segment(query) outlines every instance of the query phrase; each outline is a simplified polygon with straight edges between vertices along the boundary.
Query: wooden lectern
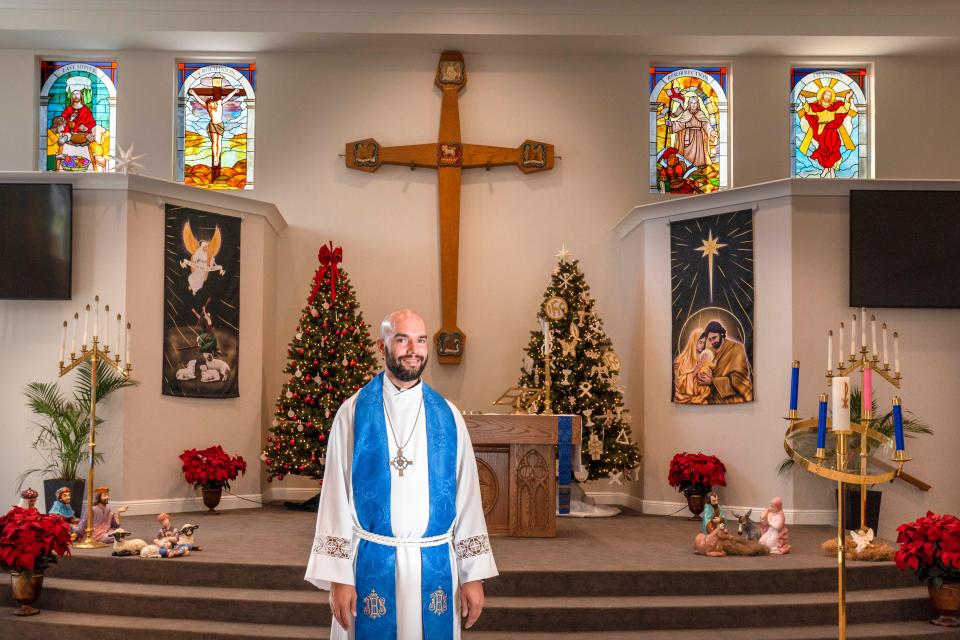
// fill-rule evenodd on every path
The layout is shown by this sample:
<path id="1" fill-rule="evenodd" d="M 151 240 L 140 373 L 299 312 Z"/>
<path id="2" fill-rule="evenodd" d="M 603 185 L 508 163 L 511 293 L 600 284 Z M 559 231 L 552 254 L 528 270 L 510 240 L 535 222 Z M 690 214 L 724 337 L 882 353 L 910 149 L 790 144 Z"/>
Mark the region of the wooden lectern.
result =
<path id="1" fill-rule="evenodd" d="M 580 416 L 532 415 L 468 414 L 464 417 L 476 455 L 483 508 L 489 533 L 523 537 L 555 537 L 556 529 L 558 449 L 565 464 L 560 464 L 561 486 L 566 485 L 566 504 L 569 508 L 569 490 L 572 443 L 577 441 L 581 427 Z M 563 431 L 564 438 L 557 437 Z"/>

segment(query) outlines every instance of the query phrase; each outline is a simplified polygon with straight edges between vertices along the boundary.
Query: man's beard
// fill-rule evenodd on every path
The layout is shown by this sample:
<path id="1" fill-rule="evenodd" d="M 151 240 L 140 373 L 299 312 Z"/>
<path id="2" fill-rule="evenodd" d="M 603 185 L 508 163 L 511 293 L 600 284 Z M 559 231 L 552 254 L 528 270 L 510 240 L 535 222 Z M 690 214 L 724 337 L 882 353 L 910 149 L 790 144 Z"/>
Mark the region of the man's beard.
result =
<path id="1" fill-rule="evenodd" d="M 385 347 L 385 363 L 388 370 L 398 379 L 403 382 L 411 382 L 419 379 L 428 361 L 428 357 L 424 356 L 418 368 L 411 369 L 404 366 L 399 359 L 395 357 L 389 348 Z"/>

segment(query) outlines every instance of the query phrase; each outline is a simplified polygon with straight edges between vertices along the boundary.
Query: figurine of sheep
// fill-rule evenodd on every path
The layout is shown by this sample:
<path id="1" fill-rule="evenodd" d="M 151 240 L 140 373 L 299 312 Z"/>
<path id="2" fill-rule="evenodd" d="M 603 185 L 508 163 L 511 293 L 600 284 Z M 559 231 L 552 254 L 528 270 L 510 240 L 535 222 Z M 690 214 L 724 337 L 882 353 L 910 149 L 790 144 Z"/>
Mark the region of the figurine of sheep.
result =
<path id="1" fill-rule="evenodd" d="M 113 531 L 112 535 L 114 540 L 112 556 L 133 556 L 140 555 L 142 551 L 148 544 L 142 539 L 126 539 L 132 534 L 122 528 L 118 528 Z"/>

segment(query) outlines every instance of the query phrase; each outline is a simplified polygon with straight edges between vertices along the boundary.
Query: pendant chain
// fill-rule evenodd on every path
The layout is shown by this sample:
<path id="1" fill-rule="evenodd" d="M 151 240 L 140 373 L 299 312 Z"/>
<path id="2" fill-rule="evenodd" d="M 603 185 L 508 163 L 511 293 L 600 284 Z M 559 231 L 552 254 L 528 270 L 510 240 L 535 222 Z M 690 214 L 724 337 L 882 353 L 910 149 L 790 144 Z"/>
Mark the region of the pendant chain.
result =
<path id="1" fill-rule="evenodd" d="M 386 416 L 388 425 L 390 429 L 399 452 L 403 451 L 409 443 L 416 429 L 416 426 L 424 404 L 422 397 L 418 407 L 418 411 L 416 416 L 410 433 L 403 445 L 401 446 L 398 439 L 396 431 L 391 421 L 389 410 L 385 408 L 384 412 Z"/>

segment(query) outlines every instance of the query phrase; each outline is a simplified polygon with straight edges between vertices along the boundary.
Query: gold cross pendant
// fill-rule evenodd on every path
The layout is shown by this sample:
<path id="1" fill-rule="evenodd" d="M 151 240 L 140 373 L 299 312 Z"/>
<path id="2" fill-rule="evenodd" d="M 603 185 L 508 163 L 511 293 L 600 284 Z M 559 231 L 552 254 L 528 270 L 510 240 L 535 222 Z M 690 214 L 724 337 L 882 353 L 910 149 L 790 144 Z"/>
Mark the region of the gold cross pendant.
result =
<path id="1" fill-rule="evenodd" d="M 398 448 L 397 454 L 390 464 L 397 470 L 400 477 L 404 477 L 404 470 L 412 464 L 413 460 L 404 457 L 402 448 Z"/>

